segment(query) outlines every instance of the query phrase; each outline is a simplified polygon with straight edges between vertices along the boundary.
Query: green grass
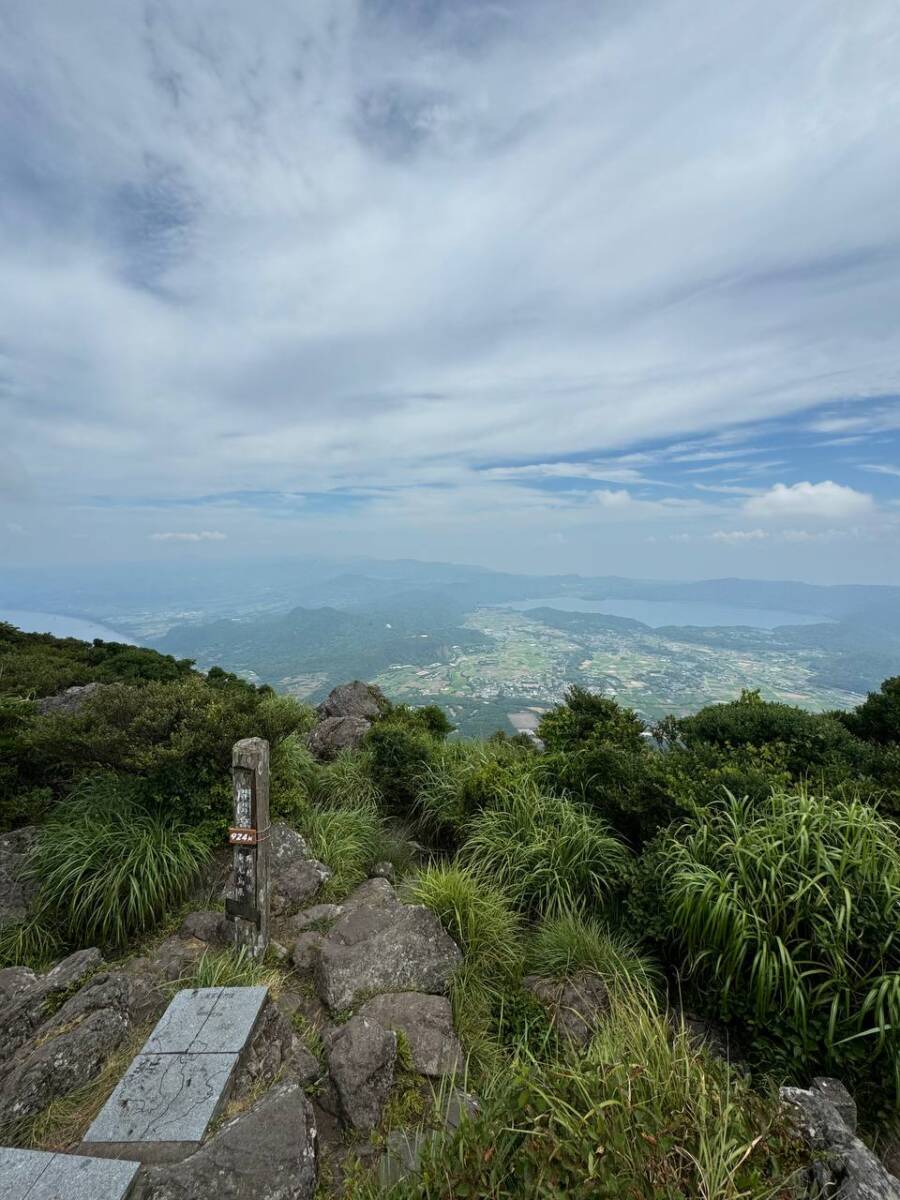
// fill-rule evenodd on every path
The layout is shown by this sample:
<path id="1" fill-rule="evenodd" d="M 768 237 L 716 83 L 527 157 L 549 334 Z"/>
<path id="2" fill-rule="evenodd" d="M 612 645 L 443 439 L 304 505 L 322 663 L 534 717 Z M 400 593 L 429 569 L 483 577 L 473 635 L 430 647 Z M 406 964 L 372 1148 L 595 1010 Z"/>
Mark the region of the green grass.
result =
<path id="1" fill-rule="evenodd" d="M 595 972 L 610 989 L 625 986 L 639 986 L 649 990 L 661 982 L 660 970 L 650 957 L 642 952 L 636 941 L 622 934 L 612 932 L 601 920 L 575 912 L 567 912 L 546 919 L 537 930 L 529 947 L 527 968 L 533 973 L 549 977 L 562 977 L 584 970 Z"/>
<path id="2" fill-rule="evenodd" d="M 514 782 L 495 806 L 484 810 L 472 821 L 469 835 L 461 850 L 461 859 L 474 871 L 506 890 L 516 905 L 525 912 L 535 914 L 570 909 L 582 904 L 602 906 L 622 889 L 628 868 L 629 852 L 604 821 L 574 801 L 548 793 L 528 778 Z"/>
<path id="3" fill-rule="evenodd" d="M 316 799 L 329 806 L 378 806 L 381 801 L 381 793 L 372 776 L 371 755 L 364 751 L 343 750 L 333 760 L 320 768 L 315 788 Z"/>
<path id="4" fill-rule="evenodd" d="M 85 781 L 69 800 L 60 805 L 40 830 L 30 868 L 38 882 L 38 905 L 43 916 L 58 928 L 63 939 L 73 945 L 123 946 L 129 939 L 152 928 L 174 906 L 183 900 L 209 853 L 208 844 L 197 830 L 184 825 L 175 815 L 143 804 L 140 783 L 115 776 L 95 776 Z"/>
<path id="5" fill-rule="evenodd" d="M 25 966 L 37 971 L 47 970 L 61 954 L 63 947 L 58 933 L 42 911 L 30 914 L 24 921 L 3 924 L 0 928 L 0 968 L 11 966 Z"/>
<path id="6" fill-rule="evenodd" d="M 369 868 L 373 865 L 382 843 L 384 825 L 378 809 L 372 803 L 356 803 L 335 807 L 309 806 L 300 822 L 300 828 L 307 841 L 312 854 L 331 868 L 334 874 L 321 891 L 322 899 L 339 899 L 367 878 Z"/>
<path id="7" fill-rule="evenodd" d="M 189 988 L 241 987 L 268 986 L 273 993 L 279 992 L 282 980 L 281 972 L 252 957 L 246 949 L 240 951 L 226 950 L 218 952 L 206 950 L 193 969 L 177 980 L 176 989 Z"/>
<path id="8" fill-rule="evenodd" d="M 900 830 L 866 803 L 813 796 L 804 790 L 775 793 L 764 803 L 733 799 L 701 811 L 668 842 L 664 892 L 669 901 L 672 927 L 688 950 L 690 963 L 704 991 L 718 998 L 723 1014 L 740 1016 L 773 1044 L 779 1065 L 795 1070 L 819 1066 L 870 1077 L 900 1090 Z"/>

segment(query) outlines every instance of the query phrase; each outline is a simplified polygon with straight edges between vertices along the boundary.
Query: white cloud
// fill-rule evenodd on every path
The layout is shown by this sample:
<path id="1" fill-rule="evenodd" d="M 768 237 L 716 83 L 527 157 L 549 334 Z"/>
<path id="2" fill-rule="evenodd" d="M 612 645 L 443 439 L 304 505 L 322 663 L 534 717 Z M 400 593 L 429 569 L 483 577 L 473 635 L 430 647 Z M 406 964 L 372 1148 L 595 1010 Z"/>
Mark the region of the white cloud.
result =
<path id="1" fill-rule="evenodd" d="M 863 464 L 861 469 L 874 473 L 895 477 L 900 477 L 900 467 L 886 464 Z"/>
<path id="2" fill-rule="evenodd" d="M 806 481 L 791 485 L 777 483 L 769 490 L 757 496 L 749 498 L 743 505 L 743 510 L 747 515 L 758 518 L 783 519 L 808 518 L 830 520 L 851 520 L 863 518 L 875 512 L 874 502 L 871 495 L 829 480 L 819 483 Z"/>
<path id="3" fill-rule="evenodd" d="M 177 531 L 155 532 L 150 535 L 151 540 L 163 542 L 167 541 L 184 542 L 224 541 L 228 535 L 220 531 Z"/>
<path id="4" fill-rule="evenodd" d="M 762 529 L 753 529 L 751 530 L 716 530 L 710 535 L 711 539 L 717 542 L 739 544 L 756 541 L 766 540 L 770 535 Z"/>

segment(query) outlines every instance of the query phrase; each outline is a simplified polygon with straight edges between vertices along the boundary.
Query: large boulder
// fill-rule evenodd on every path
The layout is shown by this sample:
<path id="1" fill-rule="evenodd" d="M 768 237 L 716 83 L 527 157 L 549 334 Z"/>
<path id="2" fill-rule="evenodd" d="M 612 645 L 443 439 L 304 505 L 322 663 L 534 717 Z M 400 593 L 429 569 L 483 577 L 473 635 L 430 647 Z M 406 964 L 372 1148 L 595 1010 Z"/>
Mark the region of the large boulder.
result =
<path id="1" fill-rule="evenodd" d="M 317 1135 L 312 1109 L 299 1083 L 290 1081 L 272 1088 L 250 1109 L 223 1125 L 207 1144 L 178 1164 L 144 1167 L 137 1179 L 132 1200 L 247 1200 L 311 1200 L 315 1193 L 317 1168 Z"/>
<path id="2" fill-rule="evenodd" d="M 307 741 L 308 748 L 316 758 L 325 761 L 335 758 L 342 750 L 358 750 L 370 727 L 370 722 L 362 718 L 348 716 L 344 717 L 328 717 L 318 722 L 308 736 Z"/>
<path id="3" fill-rule="evenodd" d="M 80 686 L 73 686 L 56 695 L 42 698 L 37 701 L 38 712 L 43 716 L 52 715 L 61 715 L 68 716 L 77 714 L 93 696 L 97 694 L 105 685 L 95 682 Z"/>
<path id="4" fill-rule="evenodd" d="M 36 889 L 36 881 L 27 874 L 28 858 L 36 840 L 37 828 L 26 827 L 0 835 L 0 926 L 22 922 L 28 914 Z"/>
<path id="5" fill-rule="evenodd" d="M 273 916 L 280 916 L 295 912 L 314 897 L 324 882 L 331 878 L 332 872 L 327 866 L 310 856 L 304 838 L 287 824 L 276 823 L 271 826 L 269 853 L 271 891 L 270 896 L 270 910 Z"/>
<path id="6" fill-rule="evenodd" d="M 425 907 L 403 905 L 385 900 L 377 905 L 363 904 L 352 908 L 338 919 L 323 939 L 318 951 L 316 970 L 317 989 L 323 1002 L 334 1012 L 355 1006 L 360 1000 L 378 993 L 415 991 L 445 995 L 452 975 L 461 962 L 460 951 L 432 912 Z M 381 884 L 385 890 L 390 887 L 384 880 L 370 880 L 369 884 Z"/>
<path id="7" fill-rule="evenodd" d="M 454 1031 L 450 1001 L 446 997 L 412 992 L 382 994 L 374 997 L 361 1006 L 358 1014 L 375 1020 L 386 1029 L 403 1032 L 408 1042 L 413 1069 L 423 1075 L 437 1077 L 453 1074 L 462 1066 L 463 1058 L 460 1043 Z"/>
<path id="8" fill-rule="evenodd" d="M 854 1127 L 846 1122 L 845 1115 L 855 1122 L 855 1105 L 839 1081 L 818 1077 L 809 1090 L 796 1087 L 781 1087 L 780 1092 L 781 1100 L 793 1110 L 801 1134 L 814 1154 L 810 1170 L 812 1181 L 824 1194 L 837 1196 L 842 1200 L 900 1200 L 900 1182 L 886 1170 L 880 1161 L 856 1135 Z"/>
<path id="9" fill-rule="evenodd" d="M 349 717 L 372 721 L 384 714 L 389 709 L 390 704 L 383 692 L 377 686 L 357 680 L 352 682 L 335 687 L 317 709 L 319 719 Z"/>
<path id="10" fill-rule="evenodd" d="M 334 1031 L 329 1040 L 328 1049 L 329 1072 L 337 1093 L 341 1113 L 348 1125 L 360 1131 L 368 1131 L 376 1126 L 392 1086 L 397 1052 L 397 1038 L 395 1033 L 385 1029 L 376 1021 L 358 1014 Z"/>
<path id="11" fill-rule="evenodd" d="M 549 979 L 538 976 L 527 976 L 523 982 L 526 989 L 540 1001 L 547 1010 L 551 1024 L 558 1034 L 579 1047 L 589 1042 L 601 1019 L 610 1009 L 608 990 L 600 977 L 590 971 L 581 971 L 566 979 Z"/>
<path id="12" fill-rule="evenodd" d="M 255 1029 L 248 1045 L 243 1052 L 239 1069 L 233 1087 L 233 1096 L 240 1098 L 271 1083 L 293 1058 L 295 1036 L 291 1025 L 272 998 L 267 997 Z"/>
<path id="13" fill-rule="evenodd" d="M 103 961 L 99 949 L 92 948 L 76 952 L 61 961 L 44 975 L 38 975 L 22 967 L 8 968 L 0 973 L 0 1071 L 42 1025 L 60 996 L 74 991 L 99 969 Z"/>

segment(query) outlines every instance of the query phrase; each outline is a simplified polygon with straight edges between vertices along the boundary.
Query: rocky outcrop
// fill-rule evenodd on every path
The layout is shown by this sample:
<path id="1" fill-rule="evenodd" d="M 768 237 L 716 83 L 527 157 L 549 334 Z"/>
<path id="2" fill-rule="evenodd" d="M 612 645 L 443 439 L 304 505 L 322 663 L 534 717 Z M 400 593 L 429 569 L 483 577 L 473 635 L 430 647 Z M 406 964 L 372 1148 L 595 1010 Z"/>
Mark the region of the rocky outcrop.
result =
<path id="1" fill-rule="evenodd" d="M 801 1135 L 816 1156 L 810 1170 L 812 1186 L 819 1188 L 821 1194 L 834 1196 L 840 1200 L 900 1200 L 900 1182 L 888 1173 L 876 1157 L 855 1134 L 856 1106 L 851 1096 L 839 1081 L 821 1077 L 816 1079 L 808 1090 L 795 1087 L 783 1087 L 780 1091 L 781 1099 L 794 1110 Z"/>
<path id="2" fill-rule="evenodd" d="M 73 686 L 56 695 L 42 698 L 37 701 L 38 712 L 43 716 L 52 715 L 61 715 L 68 716 L 77 714 L 91 698 L 101 691 L 104 685 L 96 681 L 82 686 Z"/>
<path id="3" fill-rule="evenodd" d="M 39 975 L 23 967 L 0 969 L 0 1075 L 15 1053 L 34 1036 L 53 1011 L 57 999 L 65 993 L 76 989 L 100 967 L 103 961 L 98 949 L 92 948 L 71 954 L 45 974 Z"/>
<path id="4" fill-rule="evenodd" d="M 446 997 L 412 992 L 381 994 L 366 1002 L 359 1010 L 360 1015 L 375 1020 L 386 1029 L 402 1032 L 408 1042 L 412 1068 L 419 1074 L 436 1077 L 454 1074 L 462 1065 L 462 1050 L 454 1030 L 450 1001 Z"/>
<path id="5" fill-rule="evenodd" d="M 252 1108 L 229 1121 L 202 1148 L 178 1164 L 144 1167 L 135 1185 L 133 1200 L 246 1200 L 311 1200 L 316 1190 L 317 1142 L 315 1122 L 310 1104 L 298 1082 L 287 1082 L 271 1089 Z"/>
<path id="6" fill-rule="evenodd" d="M 37 830 L 33 827 L 26 827 L 0 835 L 0 926 L 22 922 L 28 914 L 36 889 L 36 883 L 27 873 L 28 858 L 36 840 Z"/>
<path id="7" fill-rule="evenodd" d="M 318 721 L 308 737 L 308 746 L 315 756 L 323 760 L 333 759 L 341 750 L 357 749 L 361 744 L 373 721 L 386 712 L 391 705 L 378 687 L 359 681 L 355 681 L 335 688 L 317 709 Z"/>
<path id="8" fill-rule="evenodd" d="M 372 721 L 377 719 L 390 708 L 390 704 L 380 687 L 356 680 L 349 683 L 335 687 L 318 707 L 317 712 L 319 719 L 351 717 Z"/>
<path id="9" fill-rule="evenodd" d="M 324 882 L 331 878 L 332 872 L 328 867 L 310 856 L 304 838 L 287 824 L 276 823 L 271 826 L 270 843 L 271 913 L 274 918 L 296 911 L 314 897 Z"/>
<path id="10" fill-rule="evenodd" d="M 330 1075 L 335 1087 L 342 1116 L 349 1126 L 359 1131 L 369 1131 L 376 1126 L 392 1086 L 397 1052 L 397 1037 L 394 1032 L 384 1029 L 378 1022 L 359 1014 L 331 1034 L 328 1045 L 328 1062 Z"/>
<path id="11" fill-rule="evenodd" d="M 563 1037 L 578 1046 L 585 1046 L 590 1040 L 601 1018 L 609 1009 L 609 996 L 603 981 L 593 972 L 581 971 L 563 980 L 548 979 L 537 976 L 527 976 L 522 983 L 547 1009 L 552 1027 Z"/>
<path id="12" fill-rule="evenodd" d="M 446 994 L 452 974 L 461 961 L 460 951 L 431 911 L 424 907 L 401 905 L 389 884 L 380 879 L 368 881 L 370 885 L 380 884 L 378 904 L 350 904 L 324 937 L 318 948 L 315 970 L 317 989 L 322 1000 L 334 1013 L 352 1006 L 377 993 L 417 991 L 439 995 Z"/>

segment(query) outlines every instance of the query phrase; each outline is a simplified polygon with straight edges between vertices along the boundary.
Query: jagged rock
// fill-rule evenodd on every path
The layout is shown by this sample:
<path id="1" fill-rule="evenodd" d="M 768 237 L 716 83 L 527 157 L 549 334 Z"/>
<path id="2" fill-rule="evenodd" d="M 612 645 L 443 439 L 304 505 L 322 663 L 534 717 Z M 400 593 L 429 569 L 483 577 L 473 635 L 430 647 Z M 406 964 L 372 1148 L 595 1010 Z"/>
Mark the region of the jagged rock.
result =
<path id="1" fill-rule="evenodd" d="M 173 982 L 191 973 L 199 960 L 209 949 L 209 944 L 194 937 L 182 937 L 178 935 L 173 935 L 161 942 L 148 957 L 149 966 L 151 970 L 167 980 Z"/>
<path id="2" fill-rule="evenodd" d="M 294 1033 L 288 1021 L 282 1014 L 270 996 L 265 1002 L 255 1029 L 243 1054 L 233 1090 L 234 1097 L 239 1098 L 245 1095 L 253 1088 L 261 1084 L 272 1082 L 281 1070 L 291 1059 L 294 1047 Z"/>
<path id="3" fill-rule="evenodd" d="M 369 1017 L 387 1029 L 403 1032 L 408 1042 L 414 1070 L 423 1075 L 437 1077 L 455 1073 L 462 1066 L 462 1050 L 453 1028 L 451 1005 L 447 997 L 411 992 L 381 994 L 367 1001 L 359 1010 L 360 1015 Z"/>
<path id="4" fill-rule="evenodd" d="M 380 687 L 357 680 L 352 682 L 335 687 L 318 707 L 317 712 L 320 718 L 351 717 L 372 721 L 385 713 L 390 708 L 390 704 Z"/>
<path id="5" fill-rule="evenodd" d="M 577 1045 L 583 1046 L 588 1043 L 601 1018 L 610 1009 L 608 992 L 602 980 L 592 972 L 582 971 L 563 981 L 528 975 L 523 982 L 524 987 L 530 992 L 547 1008 L 551 1023 L 558 1033 Z"/>
<path id="6" fill-rule="evenodd" d="M 387 860 L 385 860 L 375 864 L 371 871 L 372 878 L 382 878 L 393 884 L 396 880 L 396 870 L 393 863 Z"/>
<path id="7" fill-rule="evenodd" d="M 270 828 L 270 848 L 271 912 L 274 917 L 295 911 L 315 896 L 321 886 L 333 874 L 327 866 L 310 857 L 304 839 L 287 824 L 277 823 Z"/>
<path id="8" fill-rule="evenodd" d="M 347 716 L 345 717 L 328 717 L 318 723 L 308 735 L 307 745 L 312 754 L 318 759 L 326 761 L 334 758 L 341 750 L 355 750 L 359 748 L 370 727 L 370 722 L 358 717 Z"/>
<path id="9" fill-rule="evenodd" d="M 287 1082 L 273 1088 L 250 1109 L 227 1122 L 202 1148 L 180 1163 L 142 1168 L 136 1184 L 132 1200 L 247 1200 L 312 1200 L 316 1186 L 317 1142 L 313 1112 L 298 1082 Z"/>
<path id="10" fill-rule="evenodd" d="M 900 1200 L 900 1182 L 888 1173 L 876 1157 L 851 1130 L 827 1095 L 826 1091 L 839 1095 L 845 1090 L 835 1081 L 837 1087 L 822 1089 L 820 1084 L 807 1090 L 796 1087 L 781 1087 L 780 1092 L 781 1099 L 797 1112 L 799 1129 L 806 1142 L 818 1157 L 812 1169 L 817 1183 L 842 1200 Z"/>
<path id="11" fill-rule="evenodd" d="M 178 935 L 184 939 L 195 939 L 213 945 L 228 945 L 233 939 L 233 926 L 222 911 L 198 911 L 187 915 L 179 926 Z"/>
<path id="12" fill-rule="evenodd" d="M 303 974 L 314 972 L 318 963 L 319 956 L 324 940 L 323 935 L 313 930 L 309 930 L 300 934 L 294 945 L 291 956 L 292 962 L 296 970 Z"/>
<path id="13" fill-rule="evenodd" d="M 319 995 L 333 1012 L 353 1006 L 361 999 L 383 992 L 419 991 L 445 995 L 452 974 L 461 961 L 460 951 L 431 911 L 423 907 L 388 904 L 379 906 L 359 905 L 340 917 L 324 939 L 319 949 L 316 978 Z M 370 880 L 368 884 L 385 883 L 381 880 Z"/>
<path id="14" fill-rule="evenodd" d="M 3 834 L 0 838 L 0 926 L 17 923 L 24 920 L 28 914 L 36 889 L 36 881 L 27 876 L 28 856 L 33 848 L 37 835 L 37 828 L 25 827 Z"/>
<path id="15" fill-rule="evenodd" d="M 92 682 L 82 686 L 73 686 L 58 694 L 37 700 L 38 713 L 43 716 L 52 715 L 61 715 L 68 716 L 77 714 L 92 697 L 102 690 L 105 685 L 97 682 Z"/>
<path id="16" fill-rule="evenodd" d="M 22 1047 L 45 1020 L 55 998 L 70 990 L 74 990 L 102 965 L 103 960 L 98 948 L 89 948 L 75 953 L 62 960 L 44 975 L 36 975 L 21 968 L 13 968 L 4 973 L 3 991 L 9 994 L 0 1003 L 0 1064 L 6 1063 Z"/>
<path id="17" fill-rule="evenodd" d="M 365 881 L 347 896 L 341 905 L 342 913 L 348 913 L 363 907 L 401 908 L 401 902 L 392 884 L 382 877 L 374 877 Z"/>
<path id="18" fill-rule="evenodd" d="M 855 1133 L 857 1126 L 857 1105 L 847 1088 L 838 1080 L 832 1077 L 817 1076 L 812 1079 L 812 1087 L 819 1092 L 836 1110 L 838 1114 L 851 1133 Z"/>
<path id="19" fill-rule="evenodd" d="M 289 1075 L 305 1086 L 317 1081 L 322 1074 L 322 1068 L 318 1059 L 303 1043 L 299 1037 L 295 1037 L 294 1045 L 287 1063 L 287 1071 Z"/>
<path id="20" fill-rule="evenodd" d="M 379 1023 L 361 1015 L 357 1015 L 334 1031 L 329 1040 L 328 1051 L 329 1071 L 337 1092 L 342 1114 L 347 1123 L 357 1130 L 370 1130 L 377 1124 L 393 1083 L 397 1046 L 396 1034 L 383 1028 Z"/>
<path id="21" fill-rule="evenodd" d="M 286 921 L 286 927 L 293 933 L 299 934 L 310 929 L 320 931 L 324 927 L 334 922 L 344 911 L 343 906 L 335 904 L 318 904 L 302 910 Z"/>

